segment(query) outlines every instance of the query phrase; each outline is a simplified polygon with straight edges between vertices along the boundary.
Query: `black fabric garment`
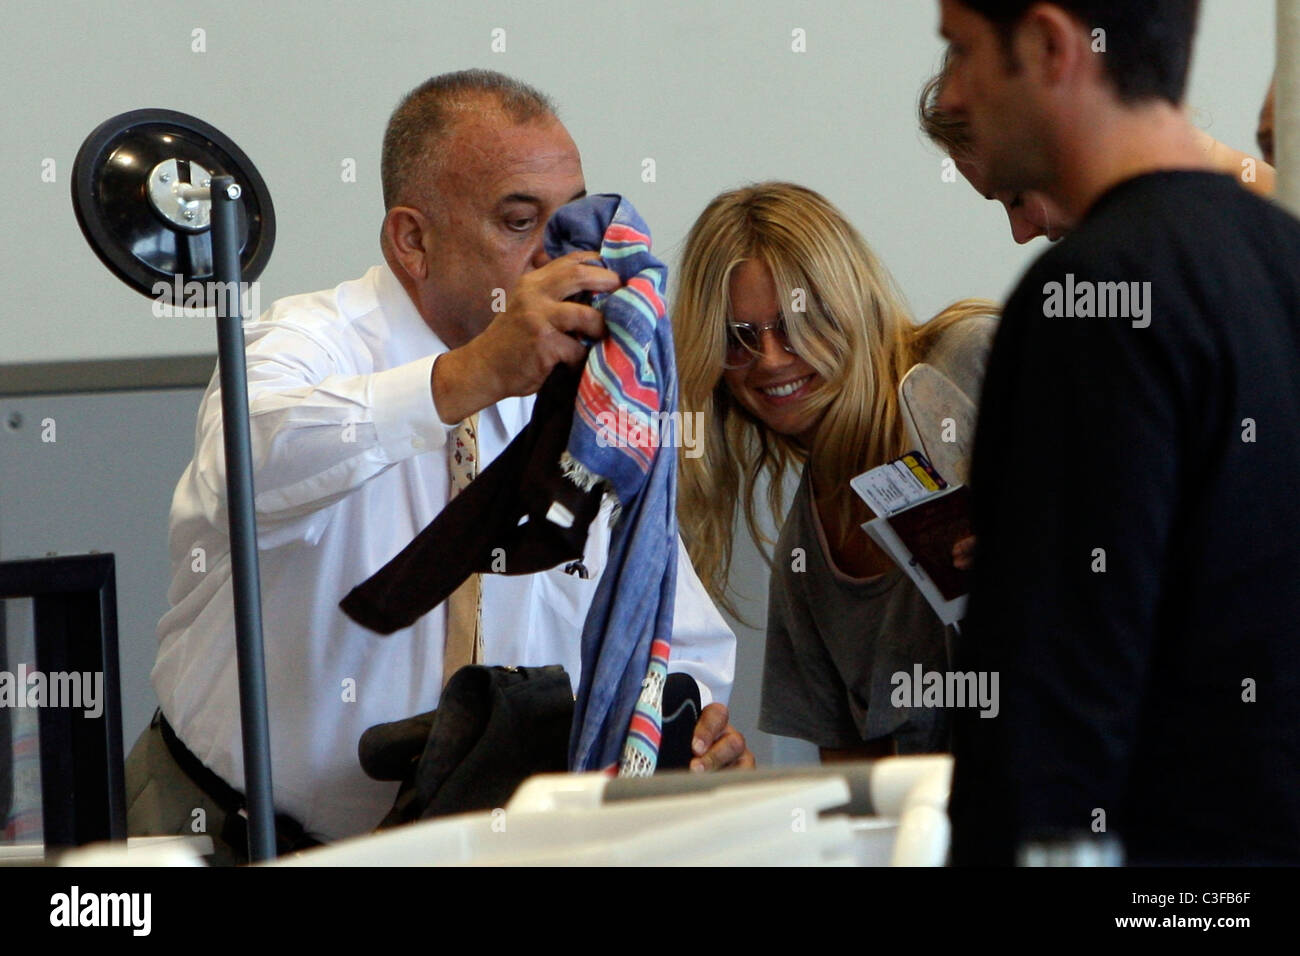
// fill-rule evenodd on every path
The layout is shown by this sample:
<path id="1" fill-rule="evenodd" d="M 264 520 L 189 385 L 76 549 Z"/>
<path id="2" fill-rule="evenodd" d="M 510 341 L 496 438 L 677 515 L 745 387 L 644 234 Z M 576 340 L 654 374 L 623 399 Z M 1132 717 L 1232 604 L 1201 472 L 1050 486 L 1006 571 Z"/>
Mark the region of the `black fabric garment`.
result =
<path id="1" fill-rule="evenodd" d="M 957 713 L 952 856 L 956 864 L 1011 863 L 1017 843 L 1043 833 L 1118 833 L 1131 863 L 1300 863 L 1300 497 L 1294 491 L 1300 463 L 1300 222 L 1223 175 L 1165 171 L 1124 182 L 1099 199 L 1077 229 L 1032 266 L 1007 304 L 987 369 L 973 459 L 974 522 L 978 545 L 970 609 L 958 650 L 962 670 L 1000 673 L 1000 714 L 990 720 L 971 707 Z M 1049 283 L 1150 282 L 1150 326 L 1122 317 L 1046 317 Z"/>
<path id="2" fill-rule="evenodd" d="M 656 772 L 688 768 L 694 754 L 692 748 L 694 733 L 702 711 L 699 685 L 689 674 L 673 673 L 668 675 L 663 688 L 662 703 L 663 720 Z"/>
<path id="3" fill-rule="evenodd" d="M 488 467 L 482 470 L 409 545 L 370 578 L 353 588 L 339 605 L 351 619 L 373 631 L 387 635 L 412 624 L 456 590 L 473 573 L 529 574 L 582 558 L 588 529 L 600 508 L 603 490 L 584 491 L 562 474 L 559 462 L 568 442 L 581 370 L 561 364 L 552 371 L 539 393 L 529 423 Z M 546 519 L 554 501 L 573 514 L 573 523 L 567 528 Z"/>
<path id="4" fill-rule="evenodd" d="M 200 761 L 177 736 L 160 710 L 156 710 L 151 726 L 157 725 L 167 749 L 172 758 L 189 779 L 222 809 L 224 816 L 218 827 L 221 839 L 233 849 L 238 863 L 247 863 L 249 842 L 246 797 Z M 273 822 L 276 844 L 276 855 L 280 856 L 320 846 L 321 842 L 306 833 L 302 824 L 289 814 L 276 813 Z"/>
<path id="5" fill-rule="evenodd" d="M 568 673 L 560 666 L 506 668 L 473 665 L 460 668 L 446 685 L 437 710 L 368 729 L 359 741 L 358 752 L 362 769 L 374 779 L 403 781 L 393 808 L 379 825 L 382 829 L 424 818 L 503 807 L 522 781 L 533 774 L 565 772 L 574 701 Z"/>

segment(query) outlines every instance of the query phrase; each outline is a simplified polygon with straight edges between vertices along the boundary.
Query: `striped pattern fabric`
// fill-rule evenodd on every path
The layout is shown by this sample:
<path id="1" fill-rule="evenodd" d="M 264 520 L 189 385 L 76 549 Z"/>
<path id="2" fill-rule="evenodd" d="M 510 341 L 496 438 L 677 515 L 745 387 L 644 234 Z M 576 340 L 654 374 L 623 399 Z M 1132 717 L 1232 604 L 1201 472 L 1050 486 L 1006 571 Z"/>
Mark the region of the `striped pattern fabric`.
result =
<path id="1" fill-rule="evenodd" d="M 667 676 L 669 644 L 657 640 L 652 643 L 649 667 L 627 732 L 618 772 L 624 776 L 641 776 L 653 774 L 662 736 L 662 695 Z"/>
<path id="2" fill-rule="evenodd" d="M 663 689 L 670 650 L 677 568 L 676 455 L 658 450 L 676 448 L 675 421 L 677 386 L 671 327 L 664 297 L 667 269 L 652 253 L 649 230 L 631 204 L 618 195 L 587 196 L 558 210 L 547 225 L 546 250 L 553 258 L 578 250 L 598 251 L 602 264 L 624 277 L 624 286 L 613 293 L 593 297 L 593 305 L 603 313 L 608 334 L 590 348 L 578 391 L 571 434 L 563 462 L 565 474 L 586 489 L 604 484 L 616 497 L 618 509 L 607 562 L 583 628 L 581 668 L 570 747 L 570 767 L 577 771 L 614 769 L 625 775 L 653 774 L 661 738 Z"/>
<path id="3" fill-rule="evenodd" d="M 623 507 L 640 492 L 655 458 L 659 442 L 655 425 L 661 410 L 660 389 L 652 354 L 657 329 L 667 326 L 666 305 L 662 295 L 667 269 L 650 254 L 650 237 L 644 229 L 616 221 L 609 224 L 599 248 L 604 265 L 626 277 L 624 287 L 594 303 L 606 317 L 607 336 L 590 348 L 575 406 L 575 421 L 564 463 L 579 477 L 585 468 L 589 483 L 597 476 L 611 487 Z M 619 213 L 641 220 L 625 200 L 618 208 Z M 597 195 L 578 202 L 609 198 Z"/>

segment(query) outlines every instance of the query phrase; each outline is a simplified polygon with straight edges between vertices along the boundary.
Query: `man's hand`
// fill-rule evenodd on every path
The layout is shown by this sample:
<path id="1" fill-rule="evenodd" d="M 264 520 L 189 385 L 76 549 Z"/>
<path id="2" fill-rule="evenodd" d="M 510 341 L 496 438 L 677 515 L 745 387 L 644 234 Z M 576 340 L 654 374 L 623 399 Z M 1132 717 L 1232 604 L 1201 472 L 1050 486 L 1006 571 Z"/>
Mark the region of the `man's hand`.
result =
<path id="1" fill-rule="evenodd" d="M 729 721 L 729 712 L 727 706 L 716 702 L 705 707 L 695 728 L 692 749 L 695 756 L 689 765 L 692 771 L 716 770 L 731 768 L 751 769 L 755 767 L 755 760 L 743 737 Z"/>
<path id="2" fill-rule="evenodd" d="M 968 536 L 954 543 L 952 554 L 954 567 L 960 570 L 968 570 L 973 567 L 976 541 L 975 536 Z"/>
<path id="3" fill-rule="evenodd" d="M 441 355 L 435 363 L 431 382 L 434 402 L 442 419 L 450 425 L 507 397 L 534 394 L 560 361 L 574 366 L 585 358 L 585 347 L 569 333 L 577 333 L 595 340 L 605 335 L 603 316 L 591 306 L 563 300 L 582 292 L 613 292 L 622 285 L 618 274 L 601 266 L 585 264 L 598 258 L 596 252 L 572 252 L 522 276 L 509 296 L 506 311 L 497 315 L 482 333 L 463 346 Z"/>

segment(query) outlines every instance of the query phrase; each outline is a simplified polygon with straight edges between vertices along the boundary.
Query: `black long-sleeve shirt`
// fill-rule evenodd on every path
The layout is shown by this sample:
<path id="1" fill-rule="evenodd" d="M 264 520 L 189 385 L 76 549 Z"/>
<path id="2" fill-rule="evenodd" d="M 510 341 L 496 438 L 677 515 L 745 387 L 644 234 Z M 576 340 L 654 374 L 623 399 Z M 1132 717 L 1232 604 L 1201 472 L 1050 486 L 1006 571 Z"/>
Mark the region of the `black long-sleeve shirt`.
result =
<path id="1" fill-rule="evenodd" d="M 987 370 L 973 462 L 977 548 L 971 603 L 959 653 L 963 669 L 1000 672 L 1001 708 L 992 720 L 972 710 L 957 715 L 952 813 L 954 864 L 1010 863 L 1020 841 L 1052 832 L 1105 830 L 1122 838 L 1130 862 L 1300 862 L 1300 222 L 1223 175 L 1164 171 L 1123 182 L 1098 200 L 1077 229 L 1033 265 L 1008 302 Z M 1097 316 L 1123 307 L 1118 282 L 1130 284 L 1127 316 Z"/>

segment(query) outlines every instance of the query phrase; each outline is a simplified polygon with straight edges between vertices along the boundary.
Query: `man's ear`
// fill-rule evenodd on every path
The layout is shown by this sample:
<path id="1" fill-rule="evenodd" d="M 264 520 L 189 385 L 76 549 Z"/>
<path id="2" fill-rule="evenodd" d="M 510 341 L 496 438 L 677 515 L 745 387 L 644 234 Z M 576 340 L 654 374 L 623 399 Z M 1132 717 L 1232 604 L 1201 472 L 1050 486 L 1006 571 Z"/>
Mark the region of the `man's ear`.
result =
<path id="1" fill-rule="evenodd" d="M 428 262 L 429 218 L 417 208 L 406 206 L 394 206 L 387 212 L 383 225 L 383 237 L 395 260 L 413 281 L 422 282 L 428 278 Z"/>
<path id="2" fill-rule="evenodd" d="M 1015 40 L 1017 58 L 1031 71 L 1032 77 L 1037 83 L 1050 87 L 1063 85 L 1072 86 L 1084 79 L 1087 71 L 1093 68 L 1092 39 L 1089 27 L 1060 7 L 1050 3 L 1039 3 L 1030 8 L 1025 14 L 1018 28 Z M 1104 66 L 1098 61 L 1094 69 L 1104 72 Z"/>

